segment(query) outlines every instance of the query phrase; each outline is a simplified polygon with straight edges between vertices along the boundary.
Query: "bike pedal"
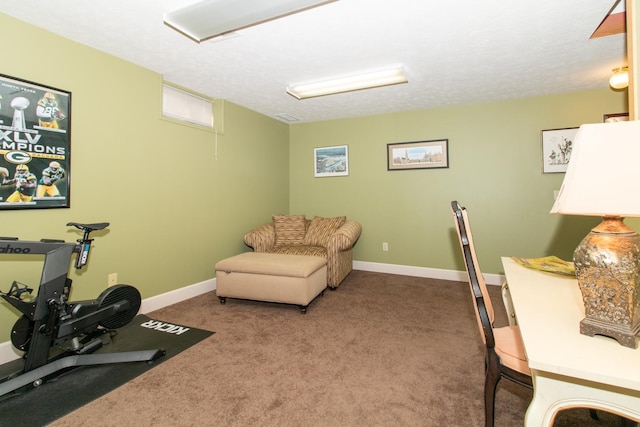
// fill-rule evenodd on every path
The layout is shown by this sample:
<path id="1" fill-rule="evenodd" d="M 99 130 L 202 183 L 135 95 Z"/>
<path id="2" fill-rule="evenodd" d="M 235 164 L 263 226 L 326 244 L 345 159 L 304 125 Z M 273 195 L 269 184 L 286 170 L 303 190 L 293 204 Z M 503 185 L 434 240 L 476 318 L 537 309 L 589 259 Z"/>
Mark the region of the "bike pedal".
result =
<path id="1" fill-rule="evenodd" d="M 33 291 L 33 289 L 24 284 L 14 281 L 9 291 L 6 295 L 19 299 L 21 299 L 22 294 L 26 293 L 30 295 Z"/>

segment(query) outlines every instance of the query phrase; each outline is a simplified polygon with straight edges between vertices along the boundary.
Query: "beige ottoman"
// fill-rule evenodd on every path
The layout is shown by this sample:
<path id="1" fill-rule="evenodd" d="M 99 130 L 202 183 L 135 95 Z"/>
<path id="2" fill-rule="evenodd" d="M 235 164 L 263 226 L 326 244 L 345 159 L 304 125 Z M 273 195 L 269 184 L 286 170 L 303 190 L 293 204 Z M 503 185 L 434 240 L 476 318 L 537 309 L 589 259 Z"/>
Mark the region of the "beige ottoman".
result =
<path id="1" fill-rule="evenodd" d="M 326 259 L 322 257 L 299 255 L 277 254 L 248 252 L 222 260 L 216 264 L 216 293 L 223 305 L 228 297 L 298 305 L 304 315 L 310 302 L 323 292 L 327 286 L 326 267 Z"/>

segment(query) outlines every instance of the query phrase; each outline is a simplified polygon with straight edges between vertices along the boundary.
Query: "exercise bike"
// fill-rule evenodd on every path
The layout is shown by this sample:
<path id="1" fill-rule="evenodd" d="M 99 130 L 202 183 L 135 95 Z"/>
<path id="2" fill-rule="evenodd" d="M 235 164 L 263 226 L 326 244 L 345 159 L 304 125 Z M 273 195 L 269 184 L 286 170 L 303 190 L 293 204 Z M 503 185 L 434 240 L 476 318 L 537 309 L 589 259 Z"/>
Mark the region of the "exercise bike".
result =
<path id="1" fill-rule="evenodd" d="M 59 240 L 43 239 L 39 241 L 22 241 L 13 237 L 0 237 L 0 254 L 23 255 L 44 255 L 44 261 L 38 293 L 33 299 L 26 297 L 34 291 L 25 284 L 14 281 L 7 293 L 0 292 L 2 298 L 22 313 L 11 331 L 11 342 L 18 349 L 24 351 L 24 369 L 0 380 L 0 397 L 27 385 L 38 386 L 48 377 L 62 370 L 79 366 L 128 362 L 153 362 L 164 355 L 165 351 L 160 349 L 112 353 L 90 354 L 102 346 L 102 336 L 129 323 L 137 314 L 141 304 L 141 295 L 137 289 L 129 285 L 117 285 L 107 288 L 94 300 L 69 302 L 72 280 L 68 277 L 72 256 L 76 254 L 74 269 L 80 269 L 87 264 L 92 240 L 89 233 L 104 229 L 110 224 L 105 222 L 86 224 L 71 222 L 67 224 L 83 231 L 83 237 L 77 240 L 77 244 Z"/>

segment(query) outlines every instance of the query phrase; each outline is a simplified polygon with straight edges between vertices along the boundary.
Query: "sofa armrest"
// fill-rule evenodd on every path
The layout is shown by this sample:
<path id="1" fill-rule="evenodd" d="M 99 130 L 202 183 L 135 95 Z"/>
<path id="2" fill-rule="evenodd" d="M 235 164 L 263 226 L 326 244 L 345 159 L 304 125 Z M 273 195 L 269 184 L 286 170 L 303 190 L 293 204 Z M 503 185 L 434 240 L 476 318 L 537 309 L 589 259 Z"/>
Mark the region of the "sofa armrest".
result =
<path id="1" fill-rule="evenodd" d="M 244 242 L 247 246 L 252 247 L 255 252 L 266 252 L 272 249 L 275 244 L 275 229 L 272 223 L 268 223 L 252 230 L 245 234 L 244 238 Z"/>
<path id="2" fill-rule="evenodd" d="M 336 253 L 347 250 L 353 247 L 361 234 L 362 229 L 361 224 L 353 220 L 348 220 L 329 238 L 329 243 L 327 248 L 328 252 Z"/>

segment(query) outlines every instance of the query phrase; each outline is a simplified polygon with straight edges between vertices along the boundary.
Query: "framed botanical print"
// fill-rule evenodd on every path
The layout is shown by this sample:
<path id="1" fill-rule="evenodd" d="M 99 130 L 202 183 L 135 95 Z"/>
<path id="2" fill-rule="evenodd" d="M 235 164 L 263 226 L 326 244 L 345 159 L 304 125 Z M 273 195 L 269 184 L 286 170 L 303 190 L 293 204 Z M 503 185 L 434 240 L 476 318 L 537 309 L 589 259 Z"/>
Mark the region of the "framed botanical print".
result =
<path id="1" fill-rule="evenodd" d="M 543 173 L 561 173 L 566 172 L 573 146 L 573 141 L 578 130 L 578 126 L 573 128 L 569 128 L 545 130 L 542 131 L 542 151 Z"/>

